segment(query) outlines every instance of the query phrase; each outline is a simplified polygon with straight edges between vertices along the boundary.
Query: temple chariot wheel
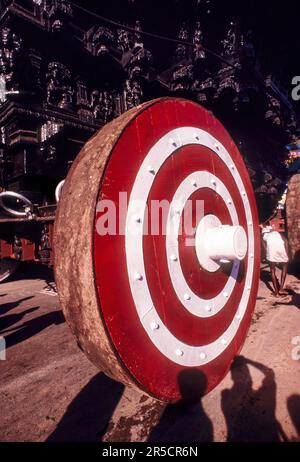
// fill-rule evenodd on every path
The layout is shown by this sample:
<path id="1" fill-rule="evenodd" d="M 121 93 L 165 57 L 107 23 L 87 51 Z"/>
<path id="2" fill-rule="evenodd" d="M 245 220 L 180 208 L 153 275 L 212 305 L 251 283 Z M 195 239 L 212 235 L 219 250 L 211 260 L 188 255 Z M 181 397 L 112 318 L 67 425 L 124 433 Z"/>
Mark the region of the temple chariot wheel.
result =
<path id="1" fill-rule="evenodd" d="M 243 345 L 255 305 L 259 276 L 260 254 L 258 220 L 254 195 L 247 171 L 238 149 L 220 122 L 209 112 L 195 103 L 180 98 L 161 98 L 136 107 L 109 123 L 88 141 L 74 162 L 66 179 L 58 206 L 55 228 L 55 275 L 61 305 L 68 323 L 82 349 L 93 363 L 111 377 L 159 399 L 171 402 L 181 399 L 184 377 L 202 376 L 202 393 L 208 392 L 220 382 Z M 158 227 L 154 220 L 153 210 L 161 200 L 166 204 L 165 219 Z M 185 227 L 188 208 L 194 225 Z M 109 218 L 116 213 L 115 225 Z"/>
<path id="2" fill-rule="evenodd" d="M 292 261 L 293 264 L 299 266 L 300 262 L 300 173 L 293 175 L 289 181 L 286 202 L 286 215 L 288 238 Z"/>

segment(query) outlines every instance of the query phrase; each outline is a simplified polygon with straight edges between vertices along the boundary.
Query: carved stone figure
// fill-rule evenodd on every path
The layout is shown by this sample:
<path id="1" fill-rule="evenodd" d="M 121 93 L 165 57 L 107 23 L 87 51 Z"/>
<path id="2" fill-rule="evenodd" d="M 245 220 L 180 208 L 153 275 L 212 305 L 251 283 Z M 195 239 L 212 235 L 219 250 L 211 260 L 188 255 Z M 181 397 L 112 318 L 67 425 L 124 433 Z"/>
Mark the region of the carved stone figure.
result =
<path id="1" fill-rule="evenodd" d="M 50 262 L 51 252 L 51 246 L 49 232 L 49 227 L 46 223 L 43 227 L 42 232 L 39 249 L 39 254 L 41 261 L 43 264 L 47 264 Z"/>
<path id="2" fill-rule="evenodd" d="M 137 106 L 142 103 L 142 96 L 143 94 L 142 89 L 140 85 L 137 81 L 133 80 L 132 81 L 128 79 L 125 83 L 124 96 L 126 108 L 127 109 Z"/>
<path id="3" fill-rule="evenodd" d="M 128 73 L 129 79 L 134 79 L 142 75 L 147 77 L 152 61 L 152 54 L 147 50 L 143 46 L 143 44 L 136 44 L 136 46 L 132 49 L 130 53 L 127 54 L 127 59 L 124 63 L 124 66 Z"/>
<path id="4" fill-rule="evenodd" d="M 20 238 L 16 235 L 14 237 L 13 248 L 13 252 L 14 256 L 17 261 L 21 260 L 22 256 L 22 251 L 23 253 L 22 246 L 22 242 Z"/>
<path id="5" fill-rule="evenodd" d="M 43 10 L 44 15 L 48 24 L 48 29 L 53 32 L 60 31 L 64 28 L 67 22 L 72 18 L 73 14 L 73 10 L 70 2 L 66 0 L 44 0 L 46 1 L 40 5 Z"/>
<path id="6" fill-rule="evenodd" d="M 48 65 L 48 70 L 46 75 L 47 95 L 47 104 L 54 105 L 63 109 L 71 109 L 73 101 L 73 91 L 70 71 L 67 68 L 67 67 L 57 62 L 53 62 Z"/>
<path id="7" fill-rule="evenodd" d="M 194 65 L 190 64 L 188 65 L 179 67 L 175 70 L 173 72 L 170 84 L 171 91 L 186 90 L 190 89 L 193 83 L 193 76 L 194 78 L 193 70 L 193 66 Z"/>
<path id="8" fill-rule="evenodd" d="M 117 48 L 123 53 L 124 53 L 130 50 L 131 46 L 130 45 L 129 32 L 123 29 L 118 29 L 117 32 Z"/>
<path id="9" fill-rule="evenodd" d="M 114 114 L 114 97 L 110 92 L 106 91 L 100 92 L 98 90 L 94 90 L 91 94 L 91 103 L 90 105 L 94 114 L 94 118 L 99 120 L 104 123 L 109 122 L 113 118 Z"/>
<path id="10" fill-rule="evenodd" d="M 100 103 L 102 107 L 102 119 L 103 123 L 106 123 L 112 119 L 113 115 L 113 98 L 111 94 L 107 91 L 104 91 L 101 95 Z"/>
<path id="11" fill-rule="evenodd" d="M 267 109 L 265 114 L 265 118 L 270 121 L 274 125 L 278 126 L 282 124 L 281 115 L 281 105 L 279 100 L 272 95 L 268 93 L 267 94 Z"/>
<path id="12" fill-rule="evenodd" d="M 18 84 L 17 79 L 18 79 L 17 72 L 18 58 L 19 58 L 22 45 L 22 41 L 20 37 L 13 33 L 11 29 L 7 27 L 2 27 L 0 30 L 0 74 L 4 76 L 5 81 L 7 90 L 14 90 L 18 88 Z"/>
<path id="13" fill-rule="evenodd" d="M 108 53 L 110 48 L 114 46 L 115 42 L 115 35 L 111 30 L 106 27 L 101 26 L 94 26 L 87 31 L 84 37 L 84 41 L 87 49 L 95 56 L 103 55 Z"/>
<path id="14" fill-rule="evenodd" d="M 178 44 L 176 48 L 175 57 L 175 61 L 180 61 L 188 58 L 188 48 L 186 45 L 182 44 Z M 189 36 L 187 27 L 185 23 L 183 23 L 178 34 L 178 39 L 182 41 L 188 41 Z"/>
<path id="15" fill-rule="evenodd" d="M 193 38 L 194 49 L 193 52 L 194 60 L 197 60 L 205 58 L 205 53 L 202 47 L 203 35 L 200 20 L 196 22 L 195 30 Z"/>
<path id="16" fill-rule="evenodd" d="M 225 38 L 221 43 L 222 43 L 222 54 L 228 58 L 233 57 L 235 56 L 238 50 L 238 46 L 239 46 L 238 42 L 237 29 L 237 24 L 234 22 L 230 22 L 230 26 Z"/>

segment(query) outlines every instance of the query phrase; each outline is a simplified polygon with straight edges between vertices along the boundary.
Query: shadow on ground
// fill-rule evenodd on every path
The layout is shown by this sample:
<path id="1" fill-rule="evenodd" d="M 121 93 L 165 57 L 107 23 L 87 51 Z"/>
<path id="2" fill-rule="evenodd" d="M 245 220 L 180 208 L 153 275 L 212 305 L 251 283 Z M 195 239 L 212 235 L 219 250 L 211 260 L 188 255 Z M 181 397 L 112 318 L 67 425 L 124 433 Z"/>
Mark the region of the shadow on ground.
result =
<path id="1" fill-rule="evenodd" d="M 21 262 L 20 266 L 6 279 L 5 279 L 4 283 L 16 281 L 20 280 L 35 279 L 39 279 L 44 280 L 50 284 L 54 282 L 54 276 L 53 269 L 46 266 L 40 263 L 25 262 Z"/>
<path id="2" fill-rule="evenodd" d="M 65 320 L 62 311 L 54 311 L 26 321 L 17 327 L 15 331 L 4 336 L 6 343 L 6 348 L 10 347 L 26 340 L 34 336 L 51 325 L 54 324 L 58 325 L 66 321 Z M 34 307 L 18 315 L 13 315 L 4 317 L 4 318 L 13 317 L 13 321 L 17 322 L 21 317 L 30 312 L 37 310 L 40 307 Z M 2 331 L 2 334 L 6 333 Z M 5 322 L 5 318 L 3 321 Z"/>
<path id="3" fill-rule="evenodd" d="M 300 308 L 300 294 L 295 292 L 293 289 L 286 289 L 286 291 L 290 297 L 290 299 L 286 302 L 287 301 L 280 302 L 280 305 L 291 306 L 296 306 L 299 310 Z"/>
<path id="4" fill-rule="evenodd" d="M 16 314 L 12 314 L 0 317 L 0 333 L 2 334 L 7 332 L 9 328 L 13 328 L 14 325 L 23 319 L 24 316 L 33 312 L 37 310 L 40 307 L 33 307 Z"/>
<path id="5" fill-rule="evenodd" d="M 122 395 L 124 389 L 123 385 L 109 378 L 102 373 L 99 373 L 85 386 L 69 405 L 63 417 L 52 434 L 48 437 L 47 441 L 52 442 L 60 442 L 64 441 L 71 442 L 85 442 L 100 441 L 107 429 L 109 422 L 116 407 Z"/>
<path id="6" fill-rule="evenodd" d="M 34 298 L 34 296 L 29 296 L 18 300 L 14 302 L 0 304 L 0 315 L 1 316 L 7 313 L 20 305 L 22 302 L 27 301 Z"/>
<path id="7" fill-rule="evenodd" d="M 205 392 L 207 385 L 207 379 L 204 373 L 197 369 L 183 370 L 178 377 L 178 384 L 182 399 L 176 403 L 167 405 L 161 417 L 159 422 L 151 432 L 148 441 L 151 442 L 162 442 L 166 441 L 177 442 L 190 442 L 194 441 L 201 442 L 208 442 L 213 441 L 213 426 L 211 421 L 205 412 L 202 405 L 202 398 Z"/>
<path id="8" fill-rule="evenodd" d="M 292 395 L 288 398 L 287 403 L 287 407 L 292 421 L 298 436 L 297 441 L 300 441 L 300 395 Z"/>
<path id="9" fill-rule="evenodd" d="M 221 408 L 224 415 L 227 427 L 227 441 L 234 442 L 266 442 L 287 441 L 287 437 L 276 417 L 276 384 L 273 370 L 259 363 L 240 356 L 236 358 L 231 368 L 231 375 L 233 383 L 232 388 L 223 390 L 221 394 Z M 186 386 L 182 387 L 181 379 L 179 376 L 179 385 L 183 398 L 179 403 L 167 405 L 159 422 L 150 434 L 149 441 L 154 442 L 170 441 L 175 442 L 208 442 L 213 441 L 213 426 L 202 405 L 201 397 L 205 388 L 206 379 L 204 375 L 194 373 L 189 376 L 194 385 L 198 387 L 198 392 L 194 393 L 195 399 L 191 400 L 186 399 L 190 394 Z M 263 381 L 259 389 L 253 389 L 253 383 L 250 373 L 249 366 L 256 368 L 263 374 Z"/>
<path id="10" fill-rule="evenodd" d="M 221 396 L 221 405 L 227 426 L 227 441 L 236 442 L 268 442 L 287 441 L 287 437 L 284 432 L 280 423 L 276 418 L 276 384 L 274 371 L 270 368 L 258 362 L 239 356 L 231 366 L 231 376 L 233 383 L 232 388 L 223 390 Z M 254 367 L 263 374 L 263 380 L 261 386 L 257 389 L 253 389 L 253 383 L 250 372 L 249 366 Z"/>
<path id="11" fill-rule="evenodd" d="M 262 268 L 260 274 L 260 278 L 261 280 L 266 286 L 270 291 L 272 293 L 274 293 L 274 289 L 273 289 L 271 276 L 270 271 L 270 269 L 268 269 Z M 278 278 L 277 281 L 278 283 Z"/>

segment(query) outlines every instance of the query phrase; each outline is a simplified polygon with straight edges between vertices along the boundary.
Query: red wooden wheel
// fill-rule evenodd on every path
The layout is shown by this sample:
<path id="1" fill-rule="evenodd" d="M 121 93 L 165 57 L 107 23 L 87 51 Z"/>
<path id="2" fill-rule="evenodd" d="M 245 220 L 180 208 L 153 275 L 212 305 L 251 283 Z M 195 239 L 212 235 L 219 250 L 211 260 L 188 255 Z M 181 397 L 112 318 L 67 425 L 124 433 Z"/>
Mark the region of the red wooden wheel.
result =
<path id="1" fill-rule="evenodd" d="M 88 357 L 109 375 L 160 399 L 172 401 L 182 398 L 178 377 L 185 371 L 199 370 L 206 376 L 206 393 L 217 385 L 225 375 L 244 341 L 256 300 L 259 272 L 259 244 L 258 221 L 254 196 L 247 171 L 237 148 L 223 126 L 206 110 L 194 103 L 182 99 L 165 98 L 149 102 L 126 113 L 106 126 L 86 144 L 76 160 L 66 180 L 57 213 L 55 236 L 55 267 L 57 284 L 61 302 L 67 321 Z M 186 226 L 189 216 L 193 225 Z"/>

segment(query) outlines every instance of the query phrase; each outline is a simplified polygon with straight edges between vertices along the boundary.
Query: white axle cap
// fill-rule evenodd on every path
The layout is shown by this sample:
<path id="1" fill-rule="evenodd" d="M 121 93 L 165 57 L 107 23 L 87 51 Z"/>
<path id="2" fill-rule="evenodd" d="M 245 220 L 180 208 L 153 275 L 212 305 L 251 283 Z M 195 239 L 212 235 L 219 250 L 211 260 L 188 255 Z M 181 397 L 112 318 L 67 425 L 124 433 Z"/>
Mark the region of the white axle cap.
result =
<path id="1" fill-rule="evenodd" d="M 242 226 L 222 225 L 219 219 L 213 215 L 207 215 L 201 219 L 198 225 L 196 233 L 196 239 L 195 243 L 197 256 L 200 264 L 203 268 L 211 272 L 217 271 L 220 267 L 220 263 L 228 263 L 236 260 L 240 261 L 245 258 L 247 251 L 247 236 L 245 231 Z"/>

